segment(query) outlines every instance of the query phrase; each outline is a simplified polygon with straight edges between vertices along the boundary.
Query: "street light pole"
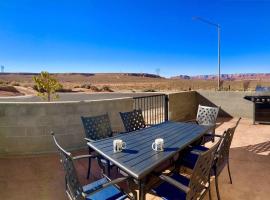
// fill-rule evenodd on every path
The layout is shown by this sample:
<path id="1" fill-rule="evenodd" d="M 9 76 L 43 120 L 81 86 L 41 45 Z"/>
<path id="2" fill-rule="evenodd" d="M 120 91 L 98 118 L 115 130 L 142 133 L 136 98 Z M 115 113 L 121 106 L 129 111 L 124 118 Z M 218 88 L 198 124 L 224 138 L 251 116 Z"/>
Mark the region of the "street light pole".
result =
<path id="1" fill-rule="evenodd" d="M 221 66 L 220 62 L 221 64 L 220 49 L 221 51 L 220 46 L 220 38 L 221 26 L 218 24 L 216 24 L 212 22 L 207 20 L 200 17 L 193 17 L 194 20 L 198 20 L 207 24 L 213 26 L 217 28 L 218 36 L 218 90 L 220 90 L 220 79 L 221 79 L 220 75 L 221 77 L 220 72 L 221 74 L 220 70 L 221 72 Z"/>

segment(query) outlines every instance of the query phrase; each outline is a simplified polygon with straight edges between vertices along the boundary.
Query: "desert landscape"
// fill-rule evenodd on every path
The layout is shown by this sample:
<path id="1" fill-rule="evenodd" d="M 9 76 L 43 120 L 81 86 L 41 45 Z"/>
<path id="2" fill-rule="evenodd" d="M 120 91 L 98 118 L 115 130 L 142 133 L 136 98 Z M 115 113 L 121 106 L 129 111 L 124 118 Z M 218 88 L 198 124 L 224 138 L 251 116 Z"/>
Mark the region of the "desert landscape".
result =
<path id="1" fill-rule="evenodd" d="M 217 81 L 215 76 L 208 75 L 191 77 L 182 75 L 170 78 L 166 78 L 151 74 L 131 73 L 96 73 L 98 74 L 90 73 L 58 73 L 56 74 L 52 74 L 63 86 L 63 88 L 57 92 L 81 92 L 86 93 L 109 92 L 158 92 L 177 91 L 200 90 L 216 90 Z M 0 76 L 0 96 L 9 96 L 32 95 L 36 95 L 35 85 L 32 77 L 38 75 L 38 73 L 2 73 Z M 254 91 L 257 86 L 270 86 L 270 74 L 237 74 L 235 75 L 222 75 L 221 87 L 223 91 Z"/>

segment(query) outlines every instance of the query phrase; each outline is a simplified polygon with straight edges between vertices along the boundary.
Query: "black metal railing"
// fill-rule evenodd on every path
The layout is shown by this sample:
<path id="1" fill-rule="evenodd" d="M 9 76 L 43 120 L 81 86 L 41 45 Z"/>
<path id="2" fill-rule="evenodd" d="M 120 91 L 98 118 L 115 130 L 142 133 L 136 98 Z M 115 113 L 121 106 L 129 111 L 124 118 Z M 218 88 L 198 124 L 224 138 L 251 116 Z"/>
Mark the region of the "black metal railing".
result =
<path id="1" fill-rule="evenodd" d="M 145 120 L 147 125 L 151 125 L 158 124 L 164 122 L 168 120 L 168 96 L 164 94 L 157 94 L 159 95 L 144 96 L 138 97 L 134 97 L 134 109 L 141 109 Z"/>

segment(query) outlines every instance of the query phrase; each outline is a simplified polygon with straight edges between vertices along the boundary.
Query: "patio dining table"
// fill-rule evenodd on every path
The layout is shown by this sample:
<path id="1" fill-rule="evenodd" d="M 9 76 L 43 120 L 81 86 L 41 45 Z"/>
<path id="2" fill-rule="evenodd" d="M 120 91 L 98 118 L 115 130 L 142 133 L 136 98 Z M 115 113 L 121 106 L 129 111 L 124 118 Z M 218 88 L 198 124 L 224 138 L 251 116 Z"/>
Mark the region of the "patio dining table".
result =
<path id="1" fill-rule="evenodd" d="M 211 126 L 198 125 L 194 123 L 188 123 L 167 121 L 163 123 L 132 132 L 120 134 L 113 137 L 107 138 L 92 142 L 89 142 L 88 145 L 99 154 L 111 162 L 134 179 L 139 184 L 139 199 L 141 200 L 145 199 L 145 181 L 148 175 L 149 175 L 157 168 L 191 144 L 200 138 L 212 128 Z M 113 148 L 113 139 L 122 139 L 126 144 L 126 148 L 121 152 L 114 153 Z M 154 151 L 152 148 L 152 144 L 156 138 L 164 138 L 164 151 Z"/>

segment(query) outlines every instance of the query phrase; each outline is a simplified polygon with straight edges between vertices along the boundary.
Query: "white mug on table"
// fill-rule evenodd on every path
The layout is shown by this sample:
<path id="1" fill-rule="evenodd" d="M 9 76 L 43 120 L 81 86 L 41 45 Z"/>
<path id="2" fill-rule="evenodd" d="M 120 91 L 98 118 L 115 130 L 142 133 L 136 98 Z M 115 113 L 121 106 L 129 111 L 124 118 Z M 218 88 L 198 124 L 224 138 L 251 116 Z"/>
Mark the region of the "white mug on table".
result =
<path id="1" fill-rule="evenodd" d="M 156 151 L 164 151 L 164 140 L 161 138 L 157 138 L 153 144 L 152 142 L 152 149 Z"/>
<path id="2" fill-rule="evenodd" d="M 124 142 L 120 139 L 117 139 L 113 140 L 113 148 L 114 152 L 120 152 L 124 149 L 126 148 L 126 143 Z"/>

